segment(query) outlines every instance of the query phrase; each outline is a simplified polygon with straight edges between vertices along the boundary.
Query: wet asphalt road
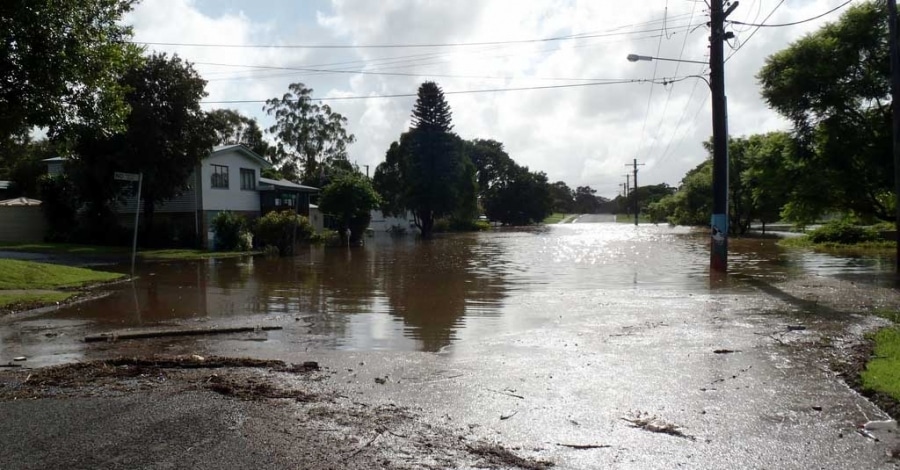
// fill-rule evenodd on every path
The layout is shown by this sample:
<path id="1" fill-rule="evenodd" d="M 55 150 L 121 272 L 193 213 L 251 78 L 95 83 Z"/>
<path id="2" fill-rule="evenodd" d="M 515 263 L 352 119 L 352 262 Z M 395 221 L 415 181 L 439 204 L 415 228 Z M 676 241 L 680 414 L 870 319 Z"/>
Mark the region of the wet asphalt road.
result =
<path id="1" fill-rule="evenodd" d="M 507 294 L 503 314 L 484 319 L 464 316 L 453 339 L 433 352 L 396 349 L 322 347 L 309 317 L 290 325 L 282 315 L 266 319 L 286 325 L 285 331 L 220 338 L 102 344 L 88 351 L 74 345 L 69 357 L 97 357 L 153 351 L 177 354 L 247 355 L 291 361 L 316 360 L 334 372 L 322 385 L 369 405 L 390 403 L 418 411 L 431 425 L 467 429 L 473 436 L 499 442 L 523 455 L 551 460 L 560 468 L 586 469 L 597 468 L 897 468 L 897 463 L 885 454 L 897 441 L 884 434 L 878 443 L 855 432 L 856 424 L 886 416 L 844 384 L 828 366 L 843 344 L 878 323 L 858 313 L 874 305 L 898 305 L 894 291 L 844 278 L 838 273 L 762 277 L 753 282 L 726 281 L 699 288 L 690 270 L 670 275 L 634 264 L 616 274 L 618 281 L 579 282 L 580 273 L 571 274 L 565 290 L 535 283 Z M 30 403 L 0 402 L 0 416 L 7 416 L 1 437 L 22 459 L 26 454 L 40 459 L 49 429 L 74 453 L 83 452 L 124 414 L 133 420 L 146 416 L 171 416 L 152 427 L 137 427 L 148 442 L 169 443 L 167 424 L 178 423 L 178 434 L 189 433 L 193 417 L 197 417 L 197 432 L 213 440 L 220 427 L 204 425 L 209 410 L 163 401 L 124 407 L 120 399 L 109 401 L 109 413 L 94 412 L 99 403 L 73 400 L 65 406 L 40 407 Z M 670 238 L 635 239 L 627 241 L 637 258 L 665 260 L 666 254 L 683 248 Z M 48 319 L 22 318 L 4 326 L 7 344 L 55 323 Z M 679 427 L 682 437 L 634 428 L 626 419 L 648 415 Z M 209 445 L 195 467 L 246 468 L 247 460 L 218 457 Z M 270 437 L 263 428 L 243 437 L 258 451 Z M 176 459 L 156 468 L 187 468 Z M 14 462 L 0 456 L 0 467 L 19 468 Z M 580 450 L 565 445 L 601 445 L 609 447 Z M 592 273 L 579 254 L 573 263 Z M 577 231 L 572 245 L 584 242 L 584 234 Z M 114 428 L 127 437 L 128 429 L 120 423 Z M 87 442 L 64 436 L 87 435 Z M 369 324 L 368 336 L 381 334 Z"/>

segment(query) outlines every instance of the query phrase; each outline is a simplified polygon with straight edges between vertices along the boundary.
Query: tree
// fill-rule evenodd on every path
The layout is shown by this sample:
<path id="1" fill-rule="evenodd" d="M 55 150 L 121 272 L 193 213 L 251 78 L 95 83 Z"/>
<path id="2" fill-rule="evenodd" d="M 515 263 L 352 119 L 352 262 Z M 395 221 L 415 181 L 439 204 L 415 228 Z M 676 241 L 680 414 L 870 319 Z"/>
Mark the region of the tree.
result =
<path id="1" fill-rule="evenodd" d="M 551 197 L 553 201 L 552 205 L 552 209 L 554 212 L 567 213 L 573 213 L 575 196 L 574 192 L 564 181 L 558 181 L 551 184 L 550 189 Z"/>
<path id="2" fill-rule="evenodd" d="M 142 64 L 129 70 L 120 83 L 129 90 L 125 97 L 131 109 L 124 132 L 108 135 L 87 127 L 82 127 L 76 147 L 76 157 L 71 163 L 80 189 L 92 203 L 99 216 L 108 202 L 115 198 L 119 191 L 112 181 L 113 171 L 124 171 L 143 174 L 143 186 L 142 193 L 145 234 L 152 234 L 155 206 L 159 203 L 176 196 L 186 189 L 188 178 L 203 158 L 208 155 L 215 141 L 215 135 L 198 102 L 206 95 L 204 90 L 205 82 L 190 65 L 176 56 L 171 58 L 163 54 L 152 54 Z"/>
<path id="3" fill-rule="evenodd" d="M 503 144 L 494 140 L 476 139 L 466 142 L 466 154 L 476 168 L 476 179 L 480 197 L 485 197 L 492 186 L 503 178 L 515 167 L 515 163 L 503 148 Z"/>
<path id="4" fill-rule="evenodd" d="M 542 173 L 530 172 L 527 167 L 515 165 L 487 190 L 486 195 L 483 202 L 486 214 L 491 220 L 495 220 L 507 225 L 527 225 L 540 222 L 552 213 L 552 206 L 553 202 L 549 185 L 546 174 Z"/>
<path id="5" fill-rule="evenodd" d="M 380 210 L 387 216 L 400 216 L 404 215 L 408 207 L 402 169 L 408 158 L 409 142 L 409 132 L 401 134 L 399 142 L 393 142 L 386 153 L 385 160 L 376 167 L 373 177 L 373 187 L 380 196 Z"/>
<path id="6" fill-rule="evenodd" d="M 241 144 L 263 157 L 269 153 L 269 144 L 264 140 L 262 131 L 254 118 L 247 117 L 234 110 L 228 109 L 215 109 L 206 114 L 216 135 L 216 145 L 224 145 Z"/>
<path id="7" fill-rule="evenodd" d="M 446 101 L 442 89 L 434 82 L 428 81 L 420 85 L 417 94 L 417 100 L 414 106 L 412 117 L 412 128 L 421 130 L 426 132 L 445 133 L 450 133 L 452 130 L 452 114 L 449 105 Z"/>
<path id="8" fill-rule="evenodd" d="M 346 131 L 347 119 L 327 106 L 314 103 L 311 97 L 313 90 L 300 83 L 294 83 L 289 86 L 289 91 L 280 98 L 273 98 L 267 101 L 264 110 L 275 117 L 276 123 L 267 130 L 276 136 L 276 143 L 271 155 L 275 164 L 286 173 L 299 173 L 301 181 L 305 184 L 322 187 L 321 163 L 327 163 L 341 159 L 347 160 L 347 147 L 355 141 L 355 137 Z"/>
<path id="9" fill-rule="evenodd" d="M 109 130 L 117 128 L 123 121 L 128 111 L 119 77 L 139 56 L 140 49 L 127 43 L 131 36 L 131 28 L 122 23 L 123 16 L 131 10 L 135 0 L 4 0 L 0 6 L 0 78 L 0 139 L 38 127 L 46 127 L 53 136 L 62 132 L 69 124 L 78 123 Z"/>
<path id="10" fill-rule="evenodd" d="M 840 210 L 891 221 L 894 216 L 889 196 L 893 188 L 893 168 L 891 145 L 890 69 L 887 39 L 887 17 L 875 1 L 851 6 L 836 23 L 831 23 L 793 43 L 788 48 L 769 57 L 757 76 L 762 87 L 762 96 L 771 107 L 792 121 L 797 151 L 789 155 L 797 169 L 808 171 L 814 178 L 805 177 L 793 181 L 794 186 L 814 184 L 814 187 L 795 187 L 787 212 L 806 219 L 813 219 L 830 210 Z"/>
<path id="11" fill-rule="evenodd" d="M 375 169 L 375 184 L 384 201 L 381 209 L 397 215 L 411 209 L 423 238 L 431 237 L 435 219 L 454 214 L 458 217 L 474 216 L 476 204 L 475 178 L 477 171 L 465 153 L 465 143 L 451 131 L 452 127 L 450 110 L 439 87 L 434 82 L 425 82 L 419 87 L 417 101 L 413 110 L 413 127 L 392 144 L 386 155 L 386 160 Z"/>
<path id="12" fill-rule="evenodd" d="M 589 214 L 598 213 L 600 202 L 595 195 L 597 191 L 588 186 L 576 187 L 574 198 L 574 210 L 576 213 Z"/>
<path id="13" fill-rule="evenodd" d="M 12 195 L 40 199 L 40 179 L 47 171 L 47 164 L 42 160 L 59 155 L 58 146 L 46 139 L 33 141 L 27 134 L 14 139 L 9 139 L 6 145 L 0 146 L 0 156 L 6 155 L 5 159 L 0 157 L 0 180 L 10 180 L 12 184 Z"/>
<path id="14" fill-rule="evenodd" d="M 336 176 L 330 184 L 323 189 L 319 205 L 322 212 L 334 217 L 339 221 L 341 234 L 348 227 L 351 231 L 353 240 L 359 240 L 369 224 L 371 217 L 371 210 L 377 207 L 380 201 L 378 196 L 368 178 L 356 172 L 345 172 Z"/>

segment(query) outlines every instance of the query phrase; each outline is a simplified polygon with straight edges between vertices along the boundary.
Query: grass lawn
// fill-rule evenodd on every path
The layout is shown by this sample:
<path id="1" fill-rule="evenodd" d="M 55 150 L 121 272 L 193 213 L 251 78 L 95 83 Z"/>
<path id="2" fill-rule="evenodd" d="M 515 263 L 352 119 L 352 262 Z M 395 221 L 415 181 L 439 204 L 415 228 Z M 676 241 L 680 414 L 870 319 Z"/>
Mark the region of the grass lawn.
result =
<path id="1" fill-rule="evenodd" d="M 250 255 L 258 254 L 260 252 L 216 251 L 209 251 L 193 249 L 161 249 L 157 250 L 146 250 L 138 252 L 138 256 L 146 260 L 192 260 L 216 258 L 223 258 Z"/>
<path id="2" fill-rule="evenodd" d="M 0 289 L 52 289 L 66 287 L 77 287 L 93 283 L 109 281 L 123 277 L 123 274 L 97 271 L 82 268 L 8 259 L 0 259 Z"/>
<path id="3" fill-rule="evenodd" d="M 98 256 L 108 255 L 123 256 L 130 256 L 131 247 L 86 245 L 59 243 L 34 243 L 20 244 L 0 243 L 0 250 L 4 250 L 41 253 Z M 137 256 L 146 260 L 173 260 L 180 259 L 189 260 L 230 257 L 253 254 L 258 252 L 213 252 L 195 249 L 159 249 L 139 250 Z"/>
<path id="4" fill-rule="evenodd" d="M 542 221 L 543 224 L 554 224 L 559 223 L 568 215 L 563 213 L 553 213 Z"/>
<path id="5" fill-rule="evenodd" d="M 82 255 L 126 254 L 131 252 L 130 247 L 86 245 L 63 243 L 0 243 L 0 250 L 4 250 L 28 252 L 41 253 Z"/>
<path id="6" fill-rule="evenodd" d="M 806 248 L 821 252 L 829 253 L 841 256 L 889 255 L 895 254 L 897 245 L 895 241 L 880 241 L 866 242 L 854 244 L 826 243 L 814 243 L 809 240 L 808 236 L 800 236 L 781 239 L 778 243 L 779 246 L 797 248 Z"/>
<path id="7" fill-rule="evenodd" d="M 41 305 L 52 304 L 56 302 L 62 302 L 71 297 L 78 294 L 75 292 L 57 292 L 53 291 L 47 292 L 23 292 L 15 291 L 15 293 L 7 293 L 0 290 L 0 309 L 18 305 Z"/>
<path id="8" fill-rule="evenodd" d="M 874 358 L 867 363 L 866 368 L 861 374 L 862 383 L 864 388 L 885 393 L 896 399 L 900 400 L 900 328 L 896 327 L 880 329 L 875 335 Z"/>

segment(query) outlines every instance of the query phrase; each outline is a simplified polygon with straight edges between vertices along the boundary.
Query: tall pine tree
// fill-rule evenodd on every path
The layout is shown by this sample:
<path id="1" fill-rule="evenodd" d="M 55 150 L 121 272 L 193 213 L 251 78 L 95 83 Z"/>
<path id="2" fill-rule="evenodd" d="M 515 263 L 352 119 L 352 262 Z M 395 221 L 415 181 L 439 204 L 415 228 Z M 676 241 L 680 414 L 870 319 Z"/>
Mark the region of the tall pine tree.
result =
<path id="1" fill-rule="evenodd" d="M 429 81 L 423 83 L 418 90 L 418 94 L 416 103 L 413 109 L 412 120 L 412 128 L 425 131 L 447 133 L 451 132 L 453 127 L 452 122 L 452 114 L 449 105 L 446 101 L 442 89 L 434 82 Z"/>
<path id="2" fill-rule="evenodd" d="M 413 109 L 411 129 L 401 137 L 399 143 L 395 142 L 388 153 L 388 159 L 376 169 L 375 180 L 376 189 L 384 195 L 388 211 L 395 212 L 404 208 L 412 211 L 415 217 L 416 224 L 424 238 L 431 237 L 436 219 L 453 214 L 458 207 L 475 207 L 474 171 L 467 172 L 468 158 L 463 150 L 463 141 L 452 132 L 451 111 L 439 86 L 433 82 L 425 82 L 419 87 L 417 100 Z"/>

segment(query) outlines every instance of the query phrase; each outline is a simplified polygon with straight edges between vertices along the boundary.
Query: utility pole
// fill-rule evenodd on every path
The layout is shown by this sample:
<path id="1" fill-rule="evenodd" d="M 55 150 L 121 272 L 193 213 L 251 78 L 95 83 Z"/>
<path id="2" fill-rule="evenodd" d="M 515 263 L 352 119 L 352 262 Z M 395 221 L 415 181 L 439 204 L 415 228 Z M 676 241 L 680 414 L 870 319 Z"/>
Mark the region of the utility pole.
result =
<path id="1" fill-rule="evenodd" d="M 713 204 L 711 220 L 711 239 L 710 272 L 727 273 L 728 223 L 728 187 L 729 167 L 728 152 L 727 103 L 725 94 L 724 73 L 724 42 L 734 34 L 724 32 L 724 22 L 728 15 L 738 6 L 738 2 L 733 2 L 727 10 L 723 11 L 724 0 L 711 0 L 710 9 L 710 84 L 712 97 L 713 163 Z"/>
<path id="2" fill-rule="evenodd" d="M 631 174 L 621 175 L 626 178 L 626 182 L 624 184 L 625 192 L 624 196 L 625 200 L 624 203 L 625 207 L 626 215 L 629 215 L 630 211 L 628 202 L 628 198 L 631 192 L 630 185 L 630 180 Z"/>
<path id="3" fill-rule="evenodd" d="M 627 164 L 624 166 L 633 166 L 633 190 L 632 192 L 634 196 L 634 222 L 635 226 L 638 226 L 639 220 L 639 209 L 637 189 L 638 189 L 638 181 L 637 177 L 638 171 L 638 166 L 644 166 L 644 164 L 638 164 L 636 157 L 631 164 Z"/>
<path id="4" fill-rule="evenodd" d="M 891 74 L 892 114 L 893 154 L 895 181 L 895 229 L 897 233 L 897 261 L 896 270 L 900 274 L 900 104 L 900 71 L 900 47 L 898 47 L 898 34 L 897 23 L 898 17 L 896 0 L 887 0 L 889 19 L 889 39 Z"/>

